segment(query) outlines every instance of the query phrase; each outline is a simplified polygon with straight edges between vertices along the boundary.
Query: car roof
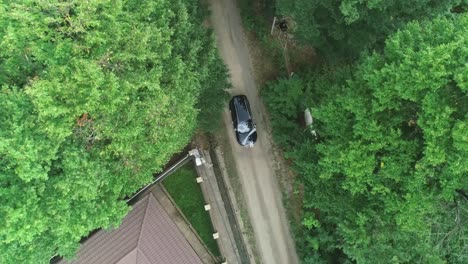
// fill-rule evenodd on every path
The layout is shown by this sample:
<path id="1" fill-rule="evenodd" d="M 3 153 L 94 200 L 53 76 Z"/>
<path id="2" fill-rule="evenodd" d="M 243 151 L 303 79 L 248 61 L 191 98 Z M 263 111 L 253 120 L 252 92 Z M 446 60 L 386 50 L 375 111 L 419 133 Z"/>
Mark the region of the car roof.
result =
<path id="1" fill-rule="evenodd" d="M 251 120 L 250 108 L 249 103 L 246 96 L 244 95 L 237 95 L 239 96 L 234 96 L 232 99 L 234 107 L 236 110 L 236 114 L 239 122 L 246 122 L 250 120 Z"/>

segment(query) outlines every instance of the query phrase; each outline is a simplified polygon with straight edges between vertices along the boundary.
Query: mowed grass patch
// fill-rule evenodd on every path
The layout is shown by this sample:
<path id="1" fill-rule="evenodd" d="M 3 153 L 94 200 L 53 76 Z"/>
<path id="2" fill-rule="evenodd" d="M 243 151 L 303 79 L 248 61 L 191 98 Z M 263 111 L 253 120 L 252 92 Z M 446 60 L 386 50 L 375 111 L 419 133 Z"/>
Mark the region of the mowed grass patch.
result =
<path id="1" fill-rule="evenodd" d="M 197 175 L 192 163 L 185 165 L 169 176 L 162 182 L 164 186 L 182 212 L 201 238 L 213 255 L 220 256 L 219 250 L 216 241 L 212 238 L 213 230 L 211 220 L 208 214 L 204 209 L 205 202 L 199 185 L 196 181 Z"/>

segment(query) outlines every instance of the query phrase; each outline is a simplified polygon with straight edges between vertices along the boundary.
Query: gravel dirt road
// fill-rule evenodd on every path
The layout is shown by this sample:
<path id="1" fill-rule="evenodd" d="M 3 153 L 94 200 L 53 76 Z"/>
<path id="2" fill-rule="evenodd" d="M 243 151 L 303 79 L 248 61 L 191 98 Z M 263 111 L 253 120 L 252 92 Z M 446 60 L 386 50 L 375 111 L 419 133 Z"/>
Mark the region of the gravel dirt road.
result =
<path id="1" fill-rule="evenodd" d="M 224 115 L 224 124 L 227 129 L 238 175 L 243 188 L 244 196 L 254 231 L 257 245 L 263 264 L 281 264 L 298 263 L 298 260 L 283 206 L 281 197 L 281 193 L 275 172 L 276 163 L 273 155 L 272 140 L 266 122 L 265 109 L 260 99 L 252 74 L 252 68 L 249 53 L 240 18 L 239 11 L 234 0 L 210 0 L 212 14 L 211 23 L 214 28 L 220 53 L 230 71 L 233 88 L 229 91 L 231 95 L 245 94 L 249 99 L 255 121 L 257 125 L 258 140 L 254 147 L 250 149 L 241 147 L 236 142 L 228 109 L 226 108 Z"/>

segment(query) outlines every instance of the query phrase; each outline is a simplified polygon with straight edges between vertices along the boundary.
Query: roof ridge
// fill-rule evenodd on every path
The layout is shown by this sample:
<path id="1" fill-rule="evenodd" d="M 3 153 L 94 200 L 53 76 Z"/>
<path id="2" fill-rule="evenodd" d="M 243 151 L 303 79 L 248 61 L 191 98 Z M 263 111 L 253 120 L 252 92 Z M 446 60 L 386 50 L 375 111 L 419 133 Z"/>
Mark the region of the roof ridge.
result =
<path id="1" fill-rule="evenodd" d="M 143 217 L 143 221 L 141 221 L 140 230 L 139 229 L 138 240 L 136 246 L 137 249 L 139 249 L 140 244 L 142 236 L 143 227 L 145 223 L 147 218 L 147 214 L 149 205 L 149 202 L 150 198 L 148 194 L 146 201 L 146 205 L 145 211 Z"/>
<path id="2" fill-rule="evenodd" d="M 138 251 L 138 248 L 136 247 L 134 248 L 133 248 L 129 251 L 123 256 L 114 263 L 117 263 L 121 261 L 127 257 L 128 257 L 128 255 L 134 251 L 137 251 L 135 255 L 135 260 L 137 259 L 137 255 L 136 255 Z"/>
<path id="3" fill-rule="evenodd" d="M 137 250 L 137 257 L 136 261 L 137 259 L 137 264 L 139 264 L 138 259 L 139 254 L 141 254 L 141 256 L 148 262 L 146 263 L 151 263 L 144 253 L 143 251 L 138 248 L 136 248 Z"/>

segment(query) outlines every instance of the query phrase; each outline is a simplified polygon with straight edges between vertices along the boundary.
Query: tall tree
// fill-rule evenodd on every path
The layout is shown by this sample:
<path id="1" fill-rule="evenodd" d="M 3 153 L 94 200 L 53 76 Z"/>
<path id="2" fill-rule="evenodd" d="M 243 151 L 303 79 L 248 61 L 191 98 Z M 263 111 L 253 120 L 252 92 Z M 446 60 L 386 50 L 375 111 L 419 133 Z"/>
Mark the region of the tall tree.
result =
<path id="1" fill-rule="evenodd" d="M 187 143 L 196 127 L 199 93 L 220 88 L 214 85 L 225 83 L 225 71 L 217 56 L 210 33 L 201 26 L 202 15 L 196 1 L 170 0 L 142 1 L 131 0 L 55 1 L 14 1 L 2 0 L 0 4 L 0 197 L 0 263 L 45 263 L 55 254 L 71 257 L 77 248 L 79 240 L 93 229 L 117 225 L 128 209 L 124 199 L 152 178 L 152 174 L 160 169 L 170 157 Z M 202 84 L 213 85 L 202 89 Z"/>
<path id="2" fill-rule="evenodd" d="M 411 1 L 401 0 L 320 0 L 316 1 L 304 0 L 277 0 L 277 11 L 279 15 L 292 17 L 296 23 L 295 30 L 295 36 L 303 42 L 313 46 L 323 53 L 327 59 L 348 57 L 356 58 L 363 49 L 382 47 L 385 39 L 388 35 L 412 20 L 419 20 L 434 17 L 441 14 L 449 13 L 452 8 L 460 4 L 463 0 L 416 0 Z"/>
<path id="3" fill-rule="evenodd" d="M 453 19 L 437 19 L 432 22 L 410 24 L 387 40 L 383 55 L 376 53 L 362 60 L 354 72 L 354 76 L 343 85 L 336 85 L 335 97 L 321 102 L 314 113 L 320 124 L 319 132 L 323 135 L 323 142 L 317 146 L 319 179 L 314 188 L 336 190 L 332 201 L 340 203 L 334 204 L 320 198 L 310 200 L 308 206 L 321 209 L 322 221 L 336 226 L 335 234 L 343 243 L 339 246 L 347 255 L 360 263 L 391 262 L 441 262 L 445 260 L 463 263 L 468 257 L 461 246 L 457 251 L 442 250 L 439 245 L 431 244 L 432 235 L 431 230 L 438 225 L 448 226 L 466 233 L 466 225 L 456 226 L 457 222 L 452 222 L 457 216 L 450 208 L 454 206 L 467 207 L 466 202 L 459 199 L 456 190 L 468 188 L 468 154 L 466 132 L 462 132 L 468 124 L 468 87 L 466 62 L 468 58 L 468 40 L 463 32 L 468 32 L 468 15 L 460 15 Z M 307 175 L 309 184 L 318 175 Z M 451 244 L 460 243 L 454 235 Z M 459 205 L 453 203 L 453 199 L 458 200 Z"/>
<path id="4" fill-rule="evenodd" d="M 387 40 L 383 54 L 375 53 L 363 57 L 355 67 L 336 69 L 323 72 L 305 81 L 302 106 L 311 107 L 315 120 L 314 124 L 320 136 L 318 143 L 305 133 L 302 139 L 293 141 L 288 150 L 295 163 L 295 168 L 301 175 L 305 190 L 303 223 L 305 231 L 301 239 L 304 261 L 312 263 L 331 259 L 351 260 L 361 263 L 465 263 L 468 259 L 466 239 L 468 215 L 468 200 L 464 194 L 468 187 L 468 140 L 466 130 L 468 126 L 468 52 L 467 48 L 468 15 L 461 14 L 450 18 L 439 18 L 432 21 L 410 23 Z M 291 87 L 295 87 L 297 81 L 292 80 Z"/>

